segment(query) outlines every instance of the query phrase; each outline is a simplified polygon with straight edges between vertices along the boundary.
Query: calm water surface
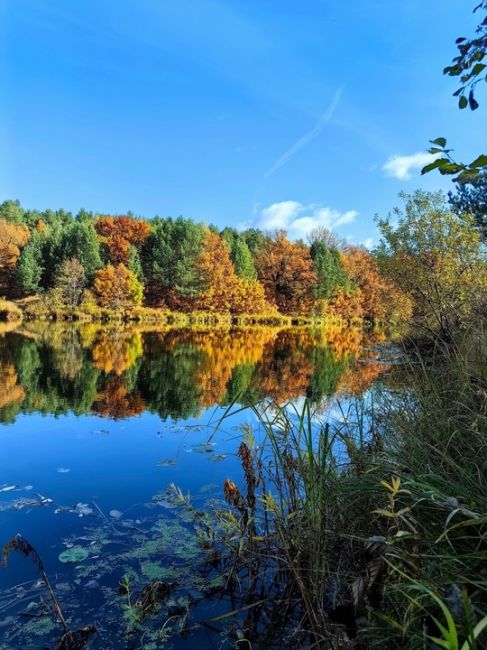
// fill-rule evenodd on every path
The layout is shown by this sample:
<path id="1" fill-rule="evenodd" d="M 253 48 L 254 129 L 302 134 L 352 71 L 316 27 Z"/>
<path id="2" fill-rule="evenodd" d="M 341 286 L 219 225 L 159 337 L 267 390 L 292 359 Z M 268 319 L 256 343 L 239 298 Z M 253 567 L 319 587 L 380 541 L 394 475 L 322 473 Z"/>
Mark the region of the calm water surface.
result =
<path id="1" fill-rule="evenodd" d="M 321 331 L 268 328 L 241 330 L 176 330 L 146 331 L 142 328 L 24 324 L 0 335 L 0 528 L 2 545 L 19 532 L 39 552 L 71 629 L 92 624 L 99 630 L 90 643 L 92 648 L 193 648 L 232 647 L 234 641 L 226 639 L 227 619 L 206 626 L 201 623 L 236 607 L 224 595 L 218 569 L 198 540 L 193 519 L 189 515 L 175 486 L 190 496 L 193 508 L 203 512 L 222 506 L 222 484 L 226 478 L 243 481 L 237 451 L 246 425 L 254 425 L 257 445 L 260 434 L 251 410 L 239 410 L 237 406 L 267 399 L 283 404 L 309 398 L 323 419 L 334 417 L 336 395 L 344 399 L 365 392 L 387 368 L 373 351 L 378 341 L 355 329 Z M 0 649 L 54 648 L 63 631 L 53 620 L 46 590 L 30 560 L 12 552 L 7 567 L 0 571 Z M 131 618 L 130 599 L 136 600 L 146 583 L 156 579 L 171 583 L 173 589 L 162 605 L 139 625 Z M 125 578 L 130 586 L 129 593 L 119 583 Z M 228 409 L 235 414 L 220 419 Z"/>

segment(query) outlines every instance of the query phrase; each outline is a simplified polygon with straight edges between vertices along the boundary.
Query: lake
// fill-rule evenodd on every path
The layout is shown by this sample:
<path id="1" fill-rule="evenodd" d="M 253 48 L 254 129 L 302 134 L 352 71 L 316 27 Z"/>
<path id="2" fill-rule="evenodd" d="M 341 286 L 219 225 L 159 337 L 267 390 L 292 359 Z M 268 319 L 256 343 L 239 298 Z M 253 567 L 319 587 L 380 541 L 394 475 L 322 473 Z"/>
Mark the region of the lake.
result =
<path id="1" fill-rule="evenodd" d="M 239 486 L 244 479 L 237 451 L 243 436 L 252 429 L 256 446 L 264 442 L 253 410 L 241 406 L 261 403 L 300 404 L 306 396 L 322 422 L 341 418 L 337 400 L 344 405 L 350 397 L 365 394 L 388 368 L 379 358 L 378 348 L 385 338 L 354 328 L 329 327 L 323 330 L 264 328 L 234 329 L 163 329 L 155 331 L 147 327 L 26 323 L 4 327 L 0 340 L 0 528 L 3 545 L 19 532 L 38 552 L 70 630 L 93 624 L 98 630 L 91 638 L 91 648 L 193 648 L 234 647 L 235 635 L 225 614 L 239 607 L 227 594 L 215 554 L 194 517 L 225 508 L 222 485 L 229 477 Z M 54 648 L 64 631 L 54 619 L 48 591 L 34 564 L 19 553 L 11 552 L 7 567 L 0 570 L 0 649 Z M 156 579 L 170 585 L 168 593 L 139 620 L 133 612 L 146 584 Z"/>

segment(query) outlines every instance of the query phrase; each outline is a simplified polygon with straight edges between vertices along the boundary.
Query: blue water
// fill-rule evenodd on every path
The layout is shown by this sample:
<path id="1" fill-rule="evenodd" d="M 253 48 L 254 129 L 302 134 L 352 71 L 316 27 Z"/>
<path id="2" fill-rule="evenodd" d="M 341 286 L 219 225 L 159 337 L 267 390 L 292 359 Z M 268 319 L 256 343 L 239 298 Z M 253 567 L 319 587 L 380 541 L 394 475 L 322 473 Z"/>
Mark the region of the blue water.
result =
<path id="1" fill-rule="evenodd" d="M 199 332 L 194 338 L 187 332 L 164 334 L 121 332 L 109 334 L 44 328 L 7 334 L 0 338 L 0 362 L 3 374 L 0 389 L 0 518 L 1 544 L 19 533 L 38 551 L 71 628 L 92 624 L 98 628 L 90 648 L 163 648 L 160 629 L 172 615 L 171 634 L 164 647 L 232 647 L 233 641 L 225 638 L 225 625 L 218 626 L 222 634 L 201 626 L 198 621 L 229 611 L 234 607 L 225 594 L 211 585 L 218 584 L 218 568 L 209 568 L 195 537 L 195 526 L 184 507 L 178 508 L 163 494 L 172 483 L 191 496 L 192 511 L 211 511 L 223 504 L 223 482 L 231 478 L 244 491 L 242 468 L 236 453 L 242 440 L 242 425 L 252 425 L 258 446 L 263 436 L 251 409 L 240 410 L 237 403 L 283 395 L 297 402 L 312 394 L 321 413 L 330 412 L 333 396 L 343 374 L 353 368 L 358 354 L 338 355 L 332 347 L 305 334 L 289 332 L 262 337 L 262 349 L 255 350 L 257 336 L 251 331 L 219 338 Z M 0 649 L 54 647 L 62 632 L 33 562 L 14 552 L 0 573 Z M 131 630 L 126 619 L 125 596 L 119 594 L 119 580 L 128 572 L 132 575 L 134 599 L 152 578 L 167 580 L 175 586 L 170 600 L 141 627 Z M 86 550 L 87 557 L 78 562 L 62 563 L 58 555 L 74 546 Z M 175 621 L 188 620 L 183 636 L 177 633 Z M 253 349 L 251 362 L 243 351 Z"/>

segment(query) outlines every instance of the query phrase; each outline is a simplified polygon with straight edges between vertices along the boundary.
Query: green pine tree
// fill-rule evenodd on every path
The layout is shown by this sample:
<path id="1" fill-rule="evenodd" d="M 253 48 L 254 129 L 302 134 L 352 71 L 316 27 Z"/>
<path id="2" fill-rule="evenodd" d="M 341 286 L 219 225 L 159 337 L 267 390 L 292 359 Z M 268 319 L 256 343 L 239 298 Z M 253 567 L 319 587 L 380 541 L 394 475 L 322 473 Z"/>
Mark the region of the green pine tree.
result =
<path id="1" fill-rule="evenodd" d="M 349 287 L 350 283 L 348 276 L 343 268 L 340 258 L 340 254 L 338 250 L 330 247 L 323 241 L 314 241 L 310 250 L 313 263 L 313 268 L 317 277 L 317 282 L 315 286 L 315 295 L 317 299 L 330 299 L 338 286 Z"/>
<path id="2" fill-rule="evenodd" d="M 239 237 L 235 242 L 231 252 L 231 257 L 234 264 L 235 270 L 238 276 L 245 279 L 252 280 L 257 279 L 257 272 L 253 261 L 251 252 L 246 242 Z"/>
<path id="3" fill-rule="evenodd" d="M 44 269 L 42 265 L 43 247 L 43 237 L 37 231 L 33 231 L 31 238 L 22 251 L 17 268 L 17 280 L 20 288 L 24 295 L 39 293 L 43 289 L 41 284 Z"/>

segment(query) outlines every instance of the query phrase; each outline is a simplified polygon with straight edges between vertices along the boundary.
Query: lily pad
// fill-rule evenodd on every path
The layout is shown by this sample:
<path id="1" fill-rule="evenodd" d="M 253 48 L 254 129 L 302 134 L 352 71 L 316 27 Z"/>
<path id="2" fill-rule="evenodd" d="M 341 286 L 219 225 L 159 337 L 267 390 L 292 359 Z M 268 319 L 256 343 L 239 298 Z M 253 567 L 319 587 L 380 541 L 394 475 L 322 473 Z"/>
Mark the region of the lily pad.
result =
<path id="1" fill-rule="evenodd" d="M 42 617 L 38 619 L 29 621 L 25 625 L 25 632 L 38 636 L 45 636 L 50 633 L 55 629 L 55 625 L 52 620 L 48 617 Z"/>
<path id="2" fill-rule="evenodd" d="M 62 552 L 58 557 L 59 561 L 63 563 L 75 563 L 84 561 L 89 555 L 88 551 L 84 548 L 79 546 L 75 546 Z"/>

